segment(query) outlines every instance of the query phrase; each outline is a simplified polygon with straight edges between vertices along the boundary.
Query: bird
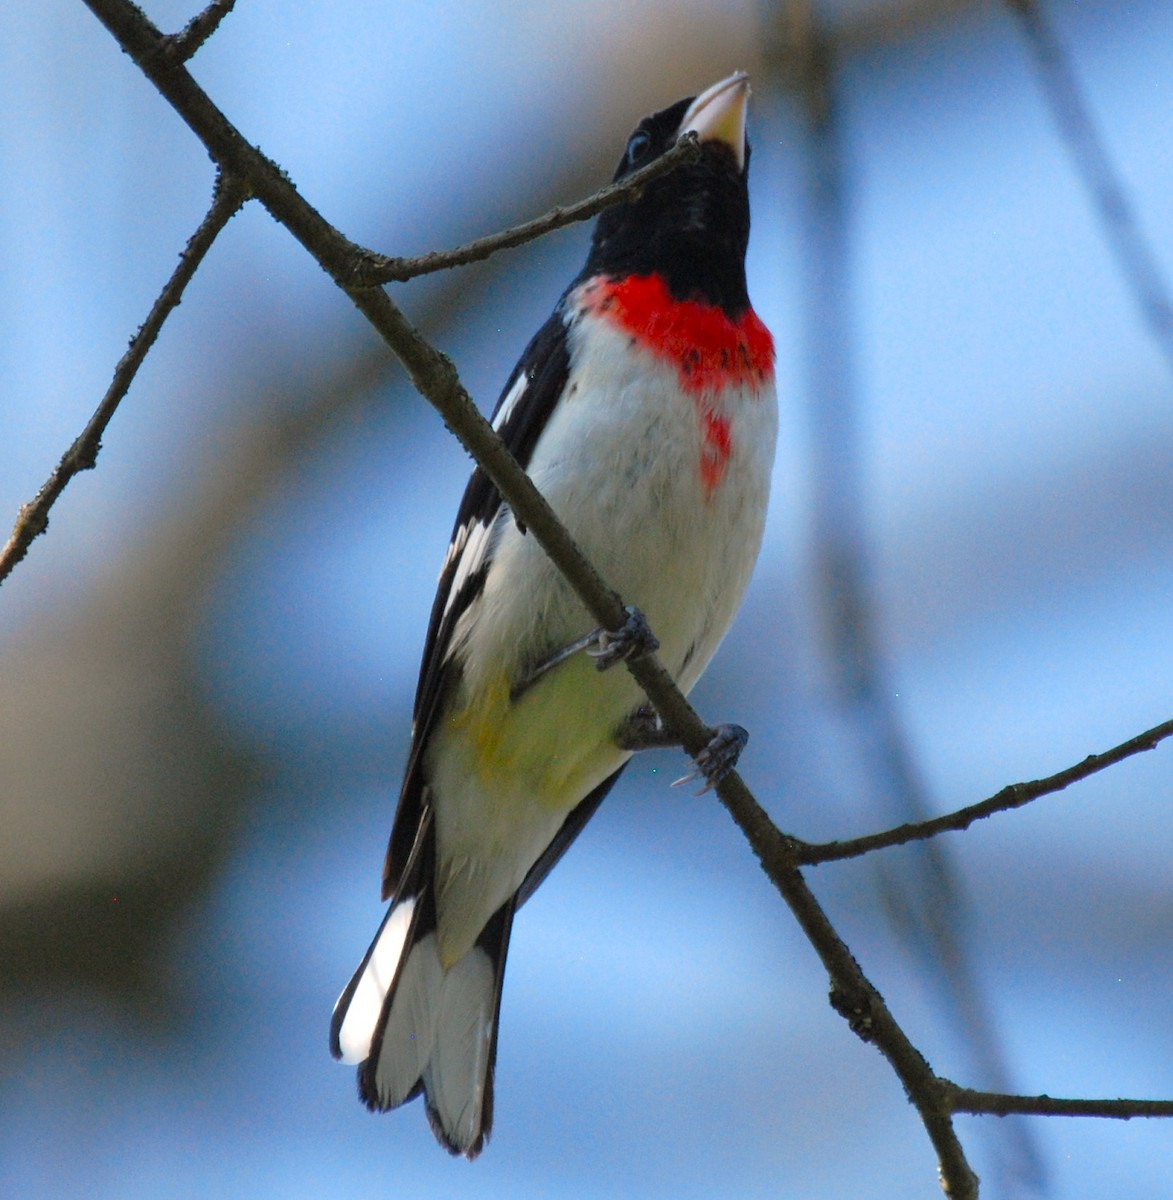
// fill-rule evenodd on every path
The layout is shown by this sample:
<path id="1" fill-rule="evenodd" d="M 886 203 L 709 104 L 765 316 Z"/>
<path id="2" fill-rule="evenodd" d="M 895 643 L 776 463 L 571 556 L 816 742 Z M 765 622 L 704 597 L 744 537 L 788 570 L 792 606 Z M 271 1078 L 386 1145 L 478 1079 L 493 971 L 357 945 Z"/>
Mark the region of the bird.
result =
<path id="1" fill-rule="evenodd" d="M 432 1132 L 447 1151 L 473 1160 L 491 1135 L 497 1034 L 506 954 L 515 916 L 597 809 L 637 750 L 672 741 L 633 678 L 616 664 L 654 651 L 685 694 L 697 683 L 740 606 L 762 542 L 777 431 L 773 339 L 749 303 L 744 265 L 749 234 L 747 111 L 750 79 L 741 71 L 642 120 L 628 139 L 614 178 L 621 181 L 691 136 L 700 154 L 599 213 L 584 267 L 569 285 L 508 378 L 492 415 L 492 425 L 604 578 L 629 604 L 621 630 L 592 629 L 589 613 L 480 467 L 474 470 L 461 502 L 430 617 L 414 703 L 410 748 L 384 866 L 382 894 L 391 903 L 370 947 L 335 1006 L 329 1035 L 333 1057 L 357 1066 L 359 1098 L 373 1111 L 392 1110 L 422 1094 Z M 696 759 L 692 775 L 711 785 L 733 765 L 748 735 L 728 724 Z"/>

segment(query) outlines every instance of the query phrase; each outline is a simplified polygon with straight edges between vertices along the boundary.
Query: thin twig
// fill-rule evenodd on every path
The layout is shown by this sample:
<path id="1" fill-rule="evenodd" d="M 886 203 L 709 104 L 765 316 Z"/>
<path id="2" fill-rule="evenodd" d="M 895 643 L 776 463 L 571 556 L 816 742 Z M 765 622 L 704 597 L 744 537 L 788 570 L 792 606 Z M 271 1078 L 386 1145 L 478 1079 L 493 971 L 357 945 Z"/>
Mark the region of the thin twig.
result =
<path id="1" fill-rule="evenodd" d="M 947 1080 L 942 1080 L 943 1097 L 952 1112 L 1003 1116 L 1015 1114 L 1050 1116 L 1090 1117 L 1127 1120 L 1134 1118 L 1173 1118 L 1173 1100 L 1121 1099 L 1061 1099 L 1046 1095 L 1032 1096 L 1006 1094 L 980 1091 L 959 1086 Z"/>
<path id="2" fill-rule="evenodd" d="M 164 42 L 164 52 L 173 63 L 181 63 L 189 61 L 216 30 L 221 22 L 234 8 L 236 0 L 212 0 L 205 9 L 192 18 L 181 32 L 167 37 Z"/>
<path id="3" fill-rule="evenodd" d="M 1041 83 L 1077 169 L 1095 205 L 1106 238 L 1145 321 L 1171 368 L 1173 368 L 1173 306 L 1156 258 L 1142 234 L 1132 204 L 1093 121 L 1063 47 L 1037 0 L 1004 0 L 1017 16 L 1037 63 Z"/>
<path id="4" fill-rule="evenodd" d="M 997 813 L 1021 807 L 1043 796 L 1054 793 L 1139 753 L 1153 749 L 1162 741 L 1173 735 L 1173 719 L 1156 726 L 1102 753 L 1090 755 L 1079 763 L 1046 778 L 1009 785 L 986 800 L 923 822 L 906 824 L 868 836 L 824 843 L 796 843 L 793 852 L 797 863 L 811 865 L 856 857 L 881 849 L 931 837 L 946 832 L 962 831 L 978 820 Z"/>
<path id="5" fill-rule="evenodd" d="M 414 277 L 482 260 L 501 250 L 519 246 L 569 224 L 589 219 L 608 207 L 620 203 L 642 191 L 649 183 L 699 158 L 700 146 L 695 134 L 688 134 L 660 158 L 623 180 L 606 185 L 591 196 L 570 205 L 554 207 L 543 215 L 506 230 L 479 238 L 448 251 L 433 251 L 417 257 L 391 257 L 363 251 L 356 266 L 353 283 L 366 286 L 405 281 Z"/>
<path id="6" fill-rule="evenodd" d="M 33 500 L 21 506 L 13 530 L 0 554 L 0 584 L 26 555 L 32 542 L 47 528 L 50 510 L 71 479 L 80 472 L 94 467 L 101 445 L 101 438 L 171 311 L 179 304 L 186 287 L 218 235 L 247 198 L 247 189 L 233 177 L 221 175 L 217 180 L 211 206 L 182 252 L 179 262 L 117 366 L 110 385 L 86 426 L 63 456 Z"/>

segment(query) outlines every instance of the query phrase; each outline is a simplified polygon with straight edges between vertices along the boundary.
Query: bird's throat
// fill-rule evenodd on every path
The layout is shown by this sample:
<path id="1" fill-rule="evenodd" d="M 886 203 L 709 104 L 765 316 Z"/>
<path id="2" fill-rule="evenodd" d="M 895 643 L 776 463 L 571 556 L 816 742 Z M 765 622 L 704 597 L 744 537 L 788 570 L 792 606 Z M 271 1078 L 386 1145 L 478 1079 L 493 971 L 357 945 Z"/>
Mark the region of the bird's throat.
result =
<path id="1" fill-rule="evenodd" d="M 719 393 L 729 386 L 760 387 L 773 376 L 774 346 L 770 333 L 749 307 L 733 318 L 722 307 L 694 300 L 674 299 L 663 279 L 656 275 L 635 275 L 617 279 L 602 275 L 586 281 L 579 290 L 577 300 L 581 308 L 620 328 L 653 354 L 676 367 L 683 390 L 698 395 Z"/>

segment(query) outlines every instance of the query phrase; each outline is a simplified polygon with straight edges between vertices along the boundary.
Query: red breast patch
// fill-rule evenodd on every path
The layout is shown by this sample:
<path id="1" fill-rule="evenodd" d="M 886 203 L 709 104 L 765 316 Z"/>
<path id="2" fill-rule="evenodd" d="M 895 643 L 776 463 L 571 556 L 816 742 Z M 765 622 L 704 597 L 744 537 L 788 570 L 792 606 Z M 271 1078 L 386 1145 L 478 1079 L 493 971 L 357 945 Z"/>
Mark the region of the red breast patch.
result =
<path id="1" fill-rule="evenodd" d="M 584 310 L 604 317 L 657 357 L 676 366 L 682 388 L 696 398 L 703 442 L 700 466 L 701 478 L 707 492 L 712 493 L 721 481 L 731 452 L 730 421 L 713 404 L 723 390 L 732 385 L 760 386 L 774 372 L 774 348 L 772 335 L 749 308 L 734 322 L 720 307 L 696 301 L 673 299 L 661 277 L 650 275 L 614 279 L 599 277 L 582 286 L 578 296 Z"/>
<path id="2" fill-rule="evenodd" d="M 660 276 L 630 276 L 616 281 L 603 276 L 584 284 L 579 294 L 584 310 L 602 315 L 635 338 L 637 342 L 662 359 L 676 365 L 683 389 L 692 393 L 716 393 L 733 384 L 760 384 L 774 371 L 774 345 L 770 333 L 750 308 L 734 322 L 720 307 L 696 301 L 673 299 Z"/>
<path id="3" fill-rule="evenodd" d="M 707 492 L 711 493 L 721 481 L 731 452 L 731 443 L 729 422 L 727 418 L 706 407 L 701 409 L 701 420 L 703 440 L 700 467 L 702 481 Z"/>

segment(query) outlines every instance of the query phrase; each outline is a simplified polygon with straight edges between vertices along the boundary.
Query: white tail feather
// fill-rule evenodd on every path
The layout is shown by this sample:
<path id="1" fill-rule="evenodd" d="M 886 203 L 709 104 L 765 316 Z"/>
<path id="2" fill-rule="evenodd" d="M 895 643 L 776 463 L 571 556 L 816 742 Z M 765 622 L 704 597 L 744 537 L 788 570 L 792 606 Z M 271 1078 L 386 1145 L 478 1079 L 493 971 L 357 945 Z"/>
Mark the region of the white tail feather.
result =
<path id="1" fill-rule="evenodd" d="M 447 970 L 442 966 L 436 932 L 412 933 L 417 898 L 401 900 L 386 918 L 360 971 L 336 1004 L 337 1049 L 343 1062 L 366 1064 L 360 1071 L 360 1087 L 369 1106 L 387 1110 L 403 1103 L 422 1081 L 434 1129 L 450 1149 L 474 1157 L 483 1143 L 497 997 L 498 969 L 491 955 L 476 945 Z"/>
<path id="2" fill-rule="evenodd" d="M 415 905 L 415 899 L 407 899 L 398 905 L 390 914 L 380 930 L 347 1008 L 338 1033 L 341 1062 L 353 1064 L 361 1063 L 369 1056 L 371 1043 L 378 1024 L 386 995 L 391 986 L 403 952 Z M 344 992 L 334 1009 L 343 1003 Z"/>

